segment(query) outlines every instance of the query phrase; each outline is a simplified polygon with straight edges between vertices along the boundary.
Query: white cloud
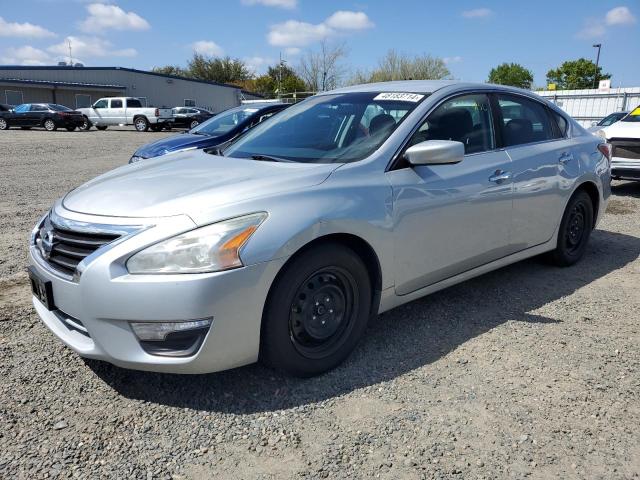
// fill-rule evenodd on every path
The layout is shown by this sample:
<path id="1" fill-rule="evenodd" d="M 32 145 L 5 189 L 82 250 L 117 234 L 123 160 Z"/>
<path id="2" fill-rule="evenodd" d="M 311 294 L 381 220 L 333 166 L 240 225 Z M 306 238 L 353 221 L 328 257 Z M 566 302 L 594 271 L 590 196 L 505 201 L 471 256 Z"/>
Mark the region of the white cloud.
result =
<path id="1" fill-rule="evenodd" d="M 314 24 L 293 20 L 289 20 L 283 23 L 272 25 L 267 36 L 268 41 L 270 45 L 278 47 L 285 47 L 288 49 L 298 49 L 295 53 L 299 53 L 300 47 L 304 47 L 327 38 L 356 30 L 360 30 L 370 28 L 374 25 L 364 12 L 337 11 L 324 21 L 318 24 Z"/>
<path id="2" fill-rule="evenodd" d="M 450 57 L 444 57 L 443 60 L 446 63 L 444 64 L 449 64 L 458 63 L 462 61 L 464 59 L 460 56 L 454 56 Z"/>
<path id="3" fill-rule="evenodd" d="M 294 9 L 297 5 L 297 0 L 242 0 L 242 3 L 246 5 L 261 5 L 271 7 L 276 7 L 288 9 Z"/>
<path id="4" fill-rule="evenodd" d="M 5 64 L 20 65 L 45 65 L 53 63 L 53 59 L 45 51 L 27 45 L 15 48 L 10 47 L 4 50 L 4 56 L 0 58 L 0 62 Z"/>
<path id="5" fill-rule="evenodd" d="M 358 30 L 370 28 L 374 26 L 372 22 L 364 12 L 342 11 L 337 11 L 329 17 L 325 22 L 326 25 L 332 28 L 340 30 Z"/>
<path id="6" fill-rule="evenodd" d="M 202 41 L 197 41 L 191 44 L 192 49 L 197 53 L 208 56 L 219 56 L 223 55 L 224 51 L 219 45 L 212 41 L 200 40 Z"/>
<path id="7" fill-rule="evenodd" d="M 268 57 L 255 56 L 251 57 L 244 58 L 245 65 L 246 64 L 248 69 L 257 74 L 264 72 L 268 66 L 277 64 L 277 60 Z"/>
<path id="8" fill-rule="evenodd" d="M 22 37 L 39 38 L 52 37 L 56 36 L 54 33 L 40 26 L 25 22 L 26 23 L 8 22 L 1 17 L 0 18 L 0 37 Z"/>
<path id="9" fill-rule="evenodd" d="M 478 8 L 476 9 L 466 10 L 462 12 L 462 17 L 472 19 L 475 18 L 486 18 L 492 15 L 493 11 L 488 8 Z"/>
<path id="10" fill-rule="evenodd" d="M 115 5 L 109 5 L 98 3 L 94 3 L 87 6 L 87 10 L 90 14 L 85 20 L 80 23 L 80 29 L 87 33 L 99 33 L 105 30 L 111 29 L 116 30 L 146 30 L 150 28 L 149 23 L 143 18 L 133 12 L 127 12 Z"/>
<path id="11" fill-rule="evenodd" d="M 114 49 L 112 43 L 104 39 L 93 37 L 80 37 L 68 36 L 61 43 L 53 45 L 47 48 L 48 52 L 67 57 L 69 54 L 69 46 L 68 42 L 71 42 L 72 54 L 73 58 L 80 57 L 132 57 L 137 55 L 137 51 L 132 48 L 118 49 Z"/>
<path id="12" fill-rule="evenodd" d="M 291 56 L 294 56 L 300 54 L 301 50 L 300 48 L 294 47 L 287 47 L 289 48 L 285 48 L 285 53 Z"/>
<path id="13" fill-rule="evenodd" d="M 586 20 L 583 28 L 578 32 L 576 36 L 582 39 L 589 39 L 601 37 L 606 33 L 606 27 L 601 23 L 603 22 L 593 19 Z"/>
<path id="14" fill-rule="evenodd" d="M 605 20 L 606 25 L 610 26 L 617 25 L 631 25 L 636 23 L 636 19 L 628 7 L 624 6 L 619 6 L 621 7 L 616 7 L 610 10 L 606 13 Z"/>

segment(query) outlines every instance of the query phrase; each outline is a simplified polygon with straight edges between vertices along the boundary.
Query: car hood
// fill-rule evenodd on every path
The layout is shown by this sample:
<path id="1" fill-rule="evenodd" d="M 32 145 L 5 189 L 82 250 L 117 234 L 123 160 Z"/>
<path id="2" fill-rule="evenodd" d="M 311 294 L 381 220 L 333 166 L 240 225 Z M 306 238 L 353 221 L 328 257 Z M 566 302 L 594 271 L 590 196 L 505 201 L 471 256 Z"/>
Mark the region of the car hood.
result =
<path id="1" fill-rule="evenodd" d="M 340 164 L 312 164 L 260 161 L 216 156 L 198 151 L 165 156 L 154 161 L 145 161 L 123 166 L 102 175 L 69 192 L 63 199 L 64 208 L 71 211 L 95 215 L 122 217 L 159 217 L 186 214 L 195 219 L 205 206 L 209 209 L 259 197 L 271 196 L 289 191 L 307 188 L 322 183 Z"/>
<path id="2" fill-rule="evenodd" d="M 605 133 L 607 139 L 618 138 L 627 138 L 640 139 L 640 122 L 626 122 L 620 121 L 602 129 Z"/>
<path id="3" fill-rule="evenodd" d="M 158 140 L 140 147 L 133 155 L 144 158 L 150 158 L 160 156 L 170 152 L 174 152 L 186 149 L 197 148 L 201 149 L 218 145 L 222 141 L 220 137 L 215 137 L 209 136 L 186 133 L 176 135 Z"/>

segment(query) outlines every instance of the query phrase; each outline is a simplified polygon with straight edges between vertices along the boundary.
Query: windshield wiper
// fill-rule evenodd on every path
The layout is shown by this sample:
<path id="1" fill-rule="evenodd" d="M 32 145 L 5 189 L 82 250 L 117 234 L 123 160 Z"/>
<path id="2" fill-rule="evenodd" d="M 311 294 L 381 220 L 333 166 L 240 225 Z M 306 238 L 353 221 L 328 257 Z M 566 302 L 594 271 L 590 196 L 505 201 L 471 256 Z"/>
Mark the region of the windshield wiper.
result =
<path id="1" fill-rule="evenodd" d="M 253 155 L 248 158 L 250 158 L 254 160 L 263 161 L 282 162 L 286 162 L 290 163 L 294 162 L 292 160 L 284 159 L 282 158 L 257 154 L 258 155 Z"/>

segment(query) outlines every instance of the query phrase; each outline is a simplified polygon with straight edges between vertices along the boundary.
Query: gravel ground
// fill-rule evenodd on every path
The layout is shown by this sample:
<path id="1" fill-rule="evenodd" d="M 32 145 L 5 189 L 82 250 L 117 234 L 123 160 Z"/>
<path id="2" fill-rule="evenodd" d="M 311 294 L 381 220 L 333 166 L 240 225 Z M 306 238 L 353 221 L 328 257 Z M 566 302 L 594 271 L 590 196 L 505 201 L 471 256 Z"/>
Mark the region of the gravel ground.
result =
<path id="1" fill-rule="evenodd" d="M 0 405 L 0 478 L 158 478 L 175 479 L 208 478 L 262 479 L 283 478 L 445 478 L 628 479 L 640 477 L 640 326 L 640 184 L 617 182 L 607 215 L 594 233 L 585 260 L 570 269 L 557 269 L 535 259 L 516 264 L 383 314 L 372 321 L 365 339 L 345 365 L 321 377 L 305 380 L 287 378 L 256 365 L 218 374 L 191 376 L 175 376 L 123 370 L 103 363 L 82 360 L 56 340 L 41 324 L 32 309 L 25 273 L 27 232 L 52 201 L 77 184 L 126 161 L 136 146 L 166 134 L 109 131 L 103 132 L 0 131 L 2 179 L 0 186 Z"/>

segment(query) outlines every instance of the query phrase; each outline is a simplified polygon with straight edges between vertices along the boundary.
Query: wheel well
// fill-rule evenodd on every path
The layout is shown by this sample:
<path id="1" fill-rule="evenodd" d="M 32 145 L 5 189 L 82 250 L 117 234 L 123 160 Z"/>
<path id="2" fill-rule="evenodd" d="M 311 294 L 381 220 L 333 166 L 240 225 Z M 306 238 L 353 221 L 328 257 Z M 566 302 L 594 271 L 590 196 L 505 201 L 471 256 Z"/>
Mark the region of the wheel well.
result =
<path id="1" fill-rule="evenodd" d="M 584 191 L 590 196 L 592 203 L 594 216 L 593 220 L 593 224 L 594 228 L 598 217 L 600 200 L 599 192 L 597 187 L 594 183 L 590 182 L 585 182 L 578 187 L 575 191 Z"/>
<path id="2" fill-rule="evenodd" d="M 148 123 L 148 120 L 146 116 L 145 115 L 137 114 L 139 115 L 135 115 L 133 118 L 134 121 L 139 118 L 144 118 Z"/>
<path id="3" fill-rule="evenodd" d="M 382 287 L 382 274 L 378 256 L 368 242 L 355 235 L 342 233 L 330 234 L 317 238 L 305 245 L 293 254 L 281 269 L 271 287 L 273 287 L 288 264 L 301 254 L 322 244 L 331 243 L 335 243 L 343 245 L 354 251 L 360 258 L 366 266 L 371 282 L 373 292 L 371 313 L 373 315 L 377 314 L 379 305 Z"/>

